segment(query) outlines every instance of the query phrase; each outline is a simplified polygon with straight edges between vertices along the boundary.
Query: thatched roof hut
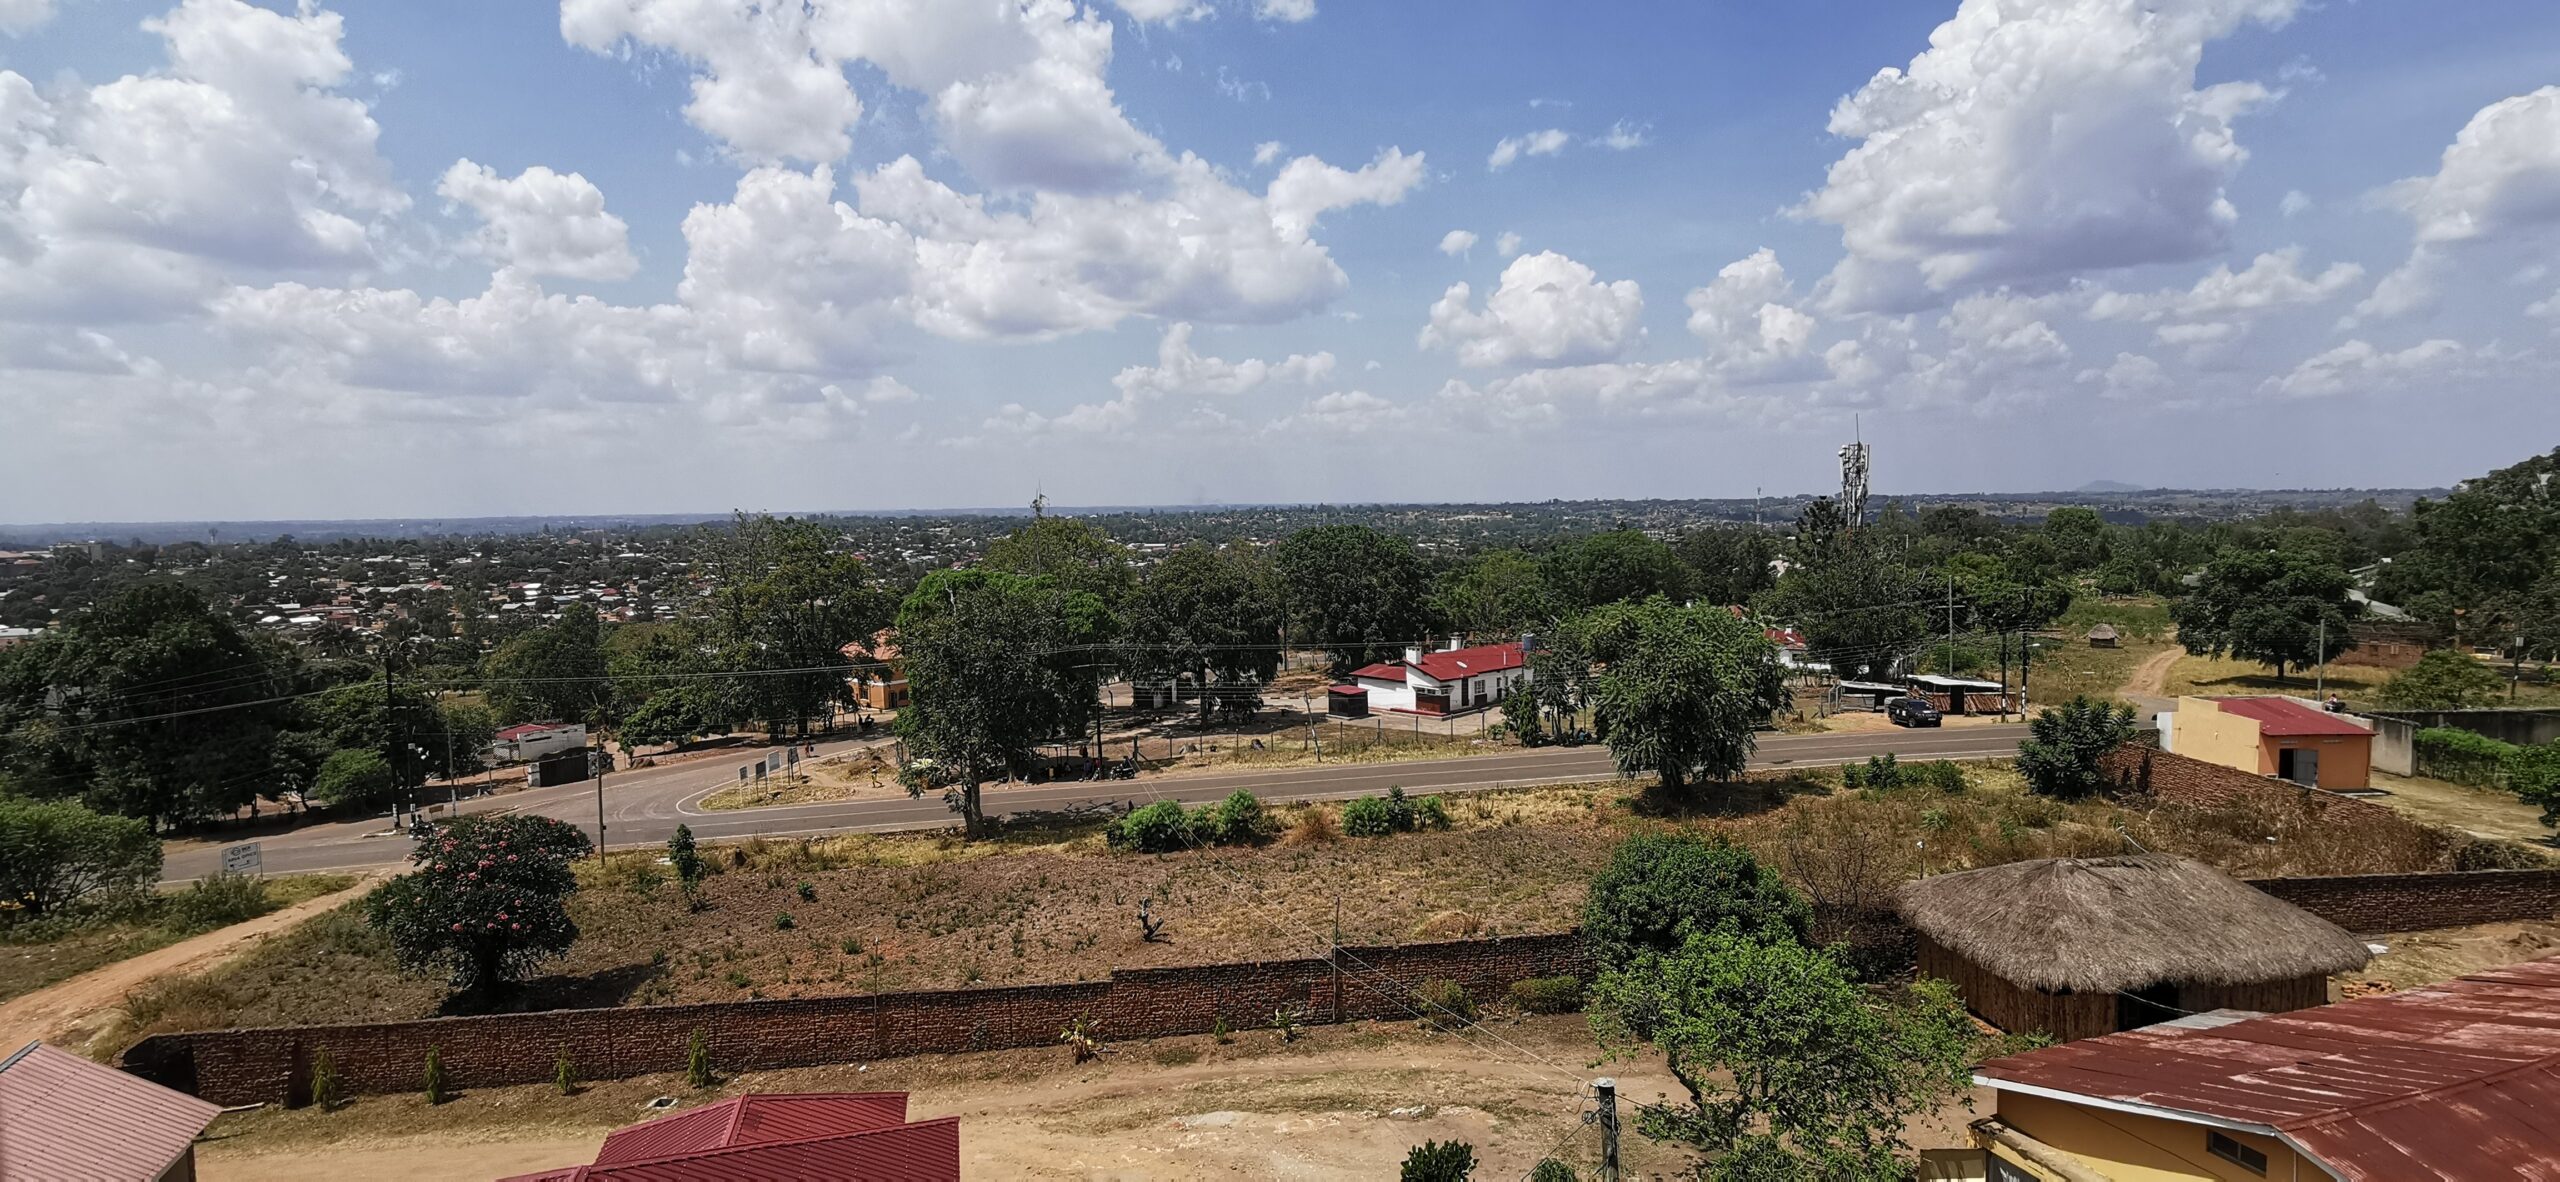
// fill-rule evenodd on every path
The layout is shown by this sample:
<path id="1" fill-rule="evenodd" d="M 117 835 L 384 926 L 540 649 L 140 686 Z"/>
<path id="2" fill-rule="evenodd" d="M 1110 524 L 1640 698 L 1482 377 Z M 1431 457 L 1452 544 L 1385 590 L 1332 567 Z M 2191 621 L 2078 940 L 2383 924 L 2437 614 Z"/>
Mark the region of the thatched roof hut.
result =
<path id="1" fill-rule="evenodd" d="M 2328 975 L 2365 966 L 2367 946 L 2339 927 L 2194 861 L 2168 855 L 2146 854 L 2106 858 L 2035 860 L 1931 877 L 1905 884 L 1898 897 L 1899 911 L 1920 936 L 1922 971 L 1954 981 L 1976 1012 L 2007 1029 L 2043 1028 L 2063 1038 L 2083 1037 L 2216 1008 L 2276 1011 L 2326 1003 Z"/>
<path id="2" fill-rule="evenodd" d="M 2119 647 L 2120 632 L 2111 624 L 2101 622 L 2091 627 L 2086 634 L 2086 641 L 2091 647 L 2112 648 Z"/>

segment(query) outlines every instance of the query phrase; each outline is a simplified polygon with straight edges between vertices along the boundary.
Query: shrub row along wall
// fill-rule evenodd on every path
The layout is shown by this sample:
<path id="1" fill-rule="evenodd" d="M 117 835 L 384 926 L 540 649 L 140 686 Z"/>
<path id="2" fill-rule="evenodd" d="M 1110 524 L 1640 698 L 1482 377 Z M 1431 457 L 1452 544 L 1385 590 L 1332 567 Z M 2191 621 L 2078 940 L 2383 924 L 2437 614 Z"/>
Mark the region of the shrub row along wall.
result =
<path id="1" fill-rule="evenodd" d="M 1090 1016 L 1109 1038 L 1139 1038 L 1268 1026 L 1276 1010 L 1294 1010 L 1310 1023 L 1415 1017 L 1412 988 L 1429 979 L 1454 979 L 1477 998 L 1497 998 L 1515 981 L 1533 977 L 1589 974 L 1577 933 L 1387 947 L 1343 947 L 1337 964 L 1324 958 L 1114 971 L 1107 981 L 840 997 L 536 1012 L 373 1024 L 184 1032 L 146 1037 L 118 1060 L 128 1071 L 220 1104 L 304 1102 L 314 1056 L 324 1047 L 348 1093 L 389 1093 L 419 1089 L 427 1048 L 436 1047 L 450 1087 L 488 1087 L 548 1081 L 564 1051 L 582 1078 L 613 1078 L 683 1070 L 692 1033 L 702 1031 L 718 1071 L 756 1070 L 866 1061 L 896 1056 L 1052 1045 L 1070 1022 Z"/>
<path id="2" fill-rule="evenodd" d="M 2289 878 L 2252 881 L 2252 886 L 2356 933 L 2413 931 L 2560 916 L 2560 870 L 2507 870 Z"/>
<path id="3" fill-rule="evenodd" d="M 2307 810 L 2322 822 L 2349 824 L 2400 820 L 2400 814 L 2388 806 L 2299 785 L 2130 742 L 2101 756 L 2101 767 L 2120 793 L 2147 794 L 2158 802 L 2210 809 L 2240 805 L 2289 806 Z"/>

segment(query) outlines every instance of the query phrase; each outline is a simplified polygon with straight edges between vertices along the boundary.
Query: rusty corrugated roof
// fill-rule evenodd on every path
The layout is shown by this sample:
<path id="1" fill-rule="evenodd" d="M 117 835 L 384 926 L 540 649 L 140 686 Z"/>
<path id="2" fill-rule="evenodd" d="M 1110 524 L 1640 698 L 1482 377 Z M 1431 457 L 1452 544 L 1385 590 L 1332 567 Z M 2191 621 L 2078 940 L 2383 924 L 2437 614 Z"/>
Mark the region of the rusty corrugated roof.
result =
<path id="1" fill-rule="evenodd" d="M 2203 1119 L 2239 1125 L 2285 1140 L 2344 1180 L 2560 1178 L 2560 960 L 2555 957 L 2505 967 L 2421 989 L 2220 1024 L 2176 1023 L 2075 1042 L 1986 1062 L 1976 1074 L 1987 1086 L 2029 1089 L 2181 1119 Z"/>
<path id="2" fill-rule="evenodd" d="M 0 1063 L 0 1179 L 44 1179 L 50 1182 L 83 1182 L 156 1178 L 178 1159 L 220 1111 L 220 1107 L 40 1042 L 32 1042 Z"/>
<path id="3" fill-rule="evenodd" d="M 2321 735 L 2369 737 L 2375 732 L 2345 718 L 2280 697 L 2224 697 L 2215 699 L 2224 713 L 2247 717 L 2259 723 L 2262 736 L 2314 736 Z"/>

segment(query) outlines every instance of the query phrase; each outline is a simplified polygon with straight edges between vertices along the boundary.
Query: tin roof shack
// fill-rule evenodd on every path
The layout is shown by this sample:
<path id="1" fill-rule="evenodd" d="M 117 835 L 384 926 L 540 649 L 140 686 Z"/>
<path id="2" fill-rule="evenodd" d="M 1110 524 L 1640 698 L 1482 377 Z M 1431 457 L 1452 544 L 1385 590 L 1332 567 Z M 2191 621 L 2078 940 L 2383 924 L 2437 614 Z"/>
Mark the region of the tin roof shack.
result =
<path id="1" fill-rule="evenodd" d="M 2324 1004 L 2330 974 L 2362 968 L 2370 958 L 2366 946 L 2339 927 L 2194 861 L 2158 853 L 2105 858 L 2033 860 L 1925 878 L 1903 885 L 1897 908 L 1917 934 L 1920 972 L 1952 982 L 1970 1010 L 2005 1031 L 2044 1031 L 2060 1041 L 2095 1037 L 2222 1007 L 2274 1012 Z"/>
<path id="2" fill-rule="evenodd" d="M 2560 1127 L 2549 1116 L 2560 1104 L 2560 957 L 2512 965 L 2426 988 L 2275 1015 L 2216 1013 L 1989 1061 L 1977 1069 L 1976 1082 L 1997 1090 L 1996 1114 L 1973 1125 L 1974 1141 L 2017 1176 L 2068 1177 L 2071 1170 L 2116 1179 L 2335 1179 L 2358 1181 L 2551 1177 L 2560 1158 Z"/>
<path id="3" fill-rule="evenodd" d="M 32 1042 L 0 1062 L 0 1179 L 61 1179 L 187 1182 L 195 1177 L 193 1142 L 221 1111 L 215 1105 L 40 1042 Z"/>
<path id="4" fill-rule="evenodd" d="M 959 1179 L 958 1117 L 908 1123 L 906 1093 L 749 1094 L 628 1126 L 609 1135 L 591 1164 L 516 1176 L 500 1182 L 604 1182 L 618 1179 L 679 1182 L 813 1178 Z"/>

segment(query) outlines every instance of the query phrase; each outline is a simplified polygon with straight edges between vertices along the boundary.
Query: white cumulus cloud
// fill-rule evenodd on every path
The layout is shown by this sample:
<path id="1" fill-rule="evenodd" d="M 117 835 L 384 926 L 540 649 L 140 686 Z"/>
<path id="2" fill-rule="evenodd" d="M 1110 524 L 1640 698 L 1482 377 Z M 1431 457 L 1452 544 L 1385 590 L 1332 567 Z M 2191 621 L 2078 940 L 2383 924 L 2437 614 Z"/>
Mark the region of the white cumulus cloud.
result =
<path id="1" fill-rule="evenodd" d="M 1446 232 L 1439 243 L 1438 248 L 1444 255 L 1457 256 L 1466 254 L 1479 240 L 1477 235 L 1471 231 L 1459 229 Z"/>
<path id="2" fill-rule="evenodd" d="M 2224 189 L 2247 156 L 2233 132 L 2233 120 L 2271 96 L 2265 86 L 2245 81 L 2197 87 L 2196 68 L 2206 45 L 2249 23 L 2277 25 L 2293 16 L 2301 0 L 1966 0 L 1907 68 L 1885 68 L 1833 110 L 1830 131 L 1858 141 L 1796 212 L 1840 227 L 1847 255 L 1828 280 L 1831 300 L 1848 309 L 1914 308 L 2001 283 L 2043 284 L 2095 270 L 2202 257 L 2223 249 L 2238 215 Z"/>
<path id="3" fill-rule="evenodd" d="M 1549 128 L 1514 137 L 1505 137 L 1499 141 L 1488 157 L 1487 164 L 1489 170 L 1499 171 L 1508 167 L 1524 156 L 1554 155 L 1570 144 L 1570 135 L 1561 129 Z"/>
<path id="4" fill-rule="evenodd" d="M 2436 174 L 2399 181 L 2384 192 L 2382 199 L 2411 217 L 2414 245 L 2408 261 L 2386 276 L 2355 310 L 2355 319 L 2388 319 L 2432 309 L 2447 271 L 2480 247 L 2503 243 L 2539 252 L 2549 249 L 2560 223 L 2560 85 L 2500 100 L 2476 113 L 2444 151 Z M 2513 263 L 2512 250 L 2498 261 Z"/>
<path id="5" fill-rule="evenodd" d="M 2263 387 L 2274 394 L 2296 398 L 2324 397 L 2355 393 L 2388 392 L 2447 369 L 2467 353 L 2461 343 L 2436 337 L 2396 352 L 2382 350 L 2362 339 L 2354 339 L 2303 361 L 2288 374 L 2269 378 Z"/>
<path id="6" fill-rule="evenodd" d="M 1516 364 L 1573 365 L 1613 359 L 1643 337 L 1641 290 L 1634 280 L 1602 282 L 1591 268 L 1557 252 L 1543 252 L 1514 259 L 1478 311 L 1468 283 L 1453 284 L 1433 306 L 1419 340 L 1423 348 L 1450 347 L 1468 367 Z"/>
<path id="7" fill-rule="evenodd" d="M 603 193 L 583 176 L 534 165 L 513 178 L 501 178 L 494 170 L 465 158 L 456 162 L 441 178 L 436 192 L 449 200 L 472 209 L 484 223 L 477 245 L 495 262 L 533 274 L 600 280 L 624 279 L 637 270 L 638 262 L 629 250 L 627 223 L 605 209 Z"/>

